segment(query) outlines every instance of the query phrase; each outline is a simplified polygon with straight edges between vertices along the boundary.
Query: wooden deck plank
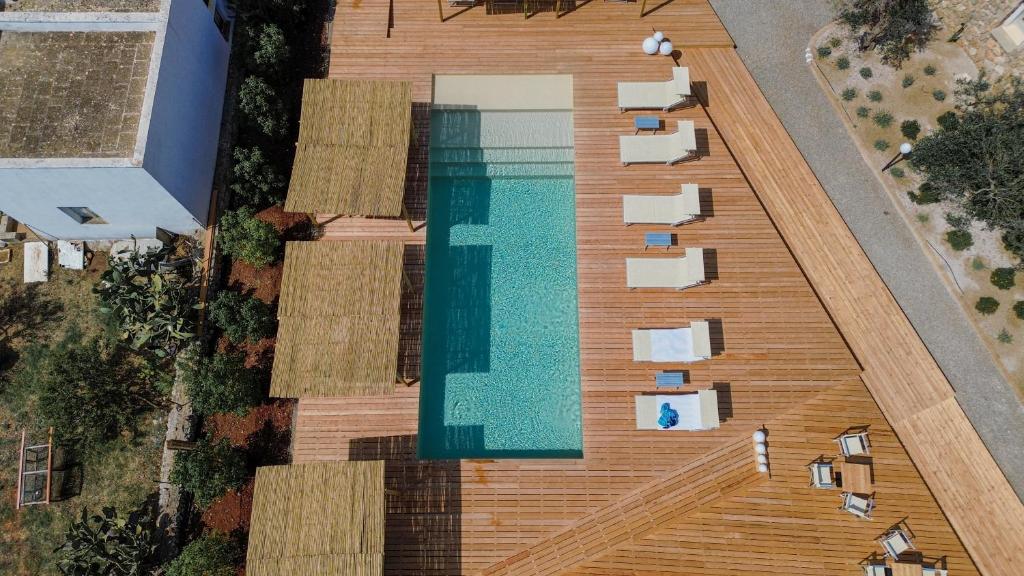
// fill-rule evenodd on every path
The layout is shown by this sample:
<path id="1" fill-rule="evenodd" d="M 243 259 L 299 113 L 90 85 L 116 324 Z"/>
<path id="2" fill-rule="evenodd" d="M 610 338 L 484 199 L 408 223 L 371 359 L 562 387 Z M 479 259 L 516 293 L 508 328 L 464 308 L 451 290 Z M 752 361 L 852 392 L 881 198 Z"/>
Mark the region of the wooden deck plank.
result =
<path id="1" fill-rule="evenodd" d="M 731 46 L 731 41 L 705 0 L 675 0 L 639 20 L 636 6 L 593 1 L 556 20 L 552 14 L 487 16 L 477 7 L 440 24 L 432 2 L 394 0 L 392 37 L 368 43 L 364 30 L 334 26 L 331 77 L 396 79 L 413 81 L 415 139 L 408 166 L 406 199 L 415 220 L 425 219 L 430 86 L 433 73 L 566 73 L 573 74 L 581 379 L 584 426 L 584 458 L 577 460 L 526 460 L 426 462 L 415 460 L 419 386 L 401 387 L 389 398 L 301 399 L 293 443 L 294 461 L 385 459 L 388 515 L 384 572 L 388 574 L 475 574 L 493 565 L 528 558 L 543 574 L 574 566 L 611 574 L 648 573 L 692 559 L 690 574 L 724 574 L 742 563 L 741 555 L 778 545 L 792 550 L 815 538 L 821 524 L 838 520 L 835 495 L 817 496 L 789 513 L 797 485 L 775 492 L 775 478 L 752 496 L 742 489 L 731 498 L 709 497 L 686 505 L 686 521 L 665 521 L 676 533 L 653 532 L 646 516 L 592 528 L 587 519 L 603 519 L 609 510 L 642 504 L 638 489 L 663 484 L 706 455 L 748 438 L 753 429 L 815 398 L 829 398 L 828 414 L 812 413 L 797 424 L 774 469 L 806 475 L 805 464 L 832 446 L 830 438 L 850 425 L 869 423 L 889 450 L 883 460 L 895 471 L 878 478 L 880 511 L 926 521 L 934 533 L 934 553 L 948 555 L 963 574 L 974 574 L 971 563 L 862 383 L 858 364 L 708 116 L 699 106 L 659 115 L 669 124 L 680 118 L 696 122 L 701 160 L 674 166 L 620 166 L 617 135 L 632 133 L 632 115 L 617 112 L 616 80 L 664 80 L 670 76 L 670 59 L 641 56 L 638 43 L 655 27 L 664 31 L 683 52 L 681 64 L 687 66 L 696 47 Z M 721 398 L 722 427 L 714 431 L 678 434 L 635 430 L 632 395 L 654 391 L 653 376 L 662 366 L 632 362 L 631 328 L 681 325 L 695 319 L 713 319 L 715 359 L 688 366 L 688 390 L 716 387 Z M 699 183 L 706 220 L 677 228 L 677 247 L 698 246 L 707 249 L 710 283 L 684 292 L 625 289 L 625 257 L 641 254 L 643 233 L 660 227 L 621 225 L 622 193 L 675 193 L 683 182 Z M 857 563 L 877 535 L 864 528 L 852 549 L 812 550 L 793 573 L 841 573 Z M 328 226 L 324 240 L 372 234 L 375 225 L 388 237 L 398 229 L 361 221 Z M 703 548 L 658 549 L 647 541 L 699 534 Z M 765 572 L 785 572 L 792 555 L 752 559 Z M 412 262 L 413 300 L 422 284 L 422 247 Z M 736 522 L 753 525 L 742 532 L 752 551 L 736 552 Z M 616 545 L 636 535 L 650 555 Z M 415 319 L 403 335 L 403 346 L 416 347 Z M 743 497 L 744 508 L 729 508 L 732 499 Z"/>

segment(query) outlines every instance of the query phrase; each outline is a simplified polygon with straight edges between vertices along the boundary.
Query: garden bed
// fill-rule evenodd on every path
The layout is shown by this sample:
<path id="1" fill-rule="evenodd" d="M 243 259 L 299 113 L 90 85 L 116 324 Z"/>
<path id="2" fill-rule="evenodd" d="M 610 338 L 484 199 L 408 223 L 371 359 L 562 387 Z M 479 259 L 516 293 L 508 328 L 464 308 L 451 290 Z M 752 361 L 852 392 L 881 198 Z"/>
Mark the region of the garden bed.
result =
<path id="1" fill-rule="evenodd" d="M 812 39 L 810 49 L 827 95 L 833 102 L 868 165 L 873 168 L 911 228 L 927 246 L 926 251 L 976 327 L 977 331 L 999 362 L 1018 392 L 1024 392 L 1024 349 L 1017 345 L 1024 337 L 1024 323 L 1013 312 L 1014 303 L 1024 298 L 1024 276 L 1018 275 L 1017 286 L 1001 290 L 992 284 L 993 270 L 1018 266 L 1019 259 L 1003 247 L 999 231 L 987 230 L 976 220 L 966 227 L 971 245 L 952 244 L 948 235 L 953 228 L 947 221 L 947 214 L 956 210 L 949 202 L 920 202 L 919 187 L 924 179 L 903 161 L 883 173 L 882 168 L 897 155 L 901 143 L 914 141 L 939 127 L 938 118 L 954 108 L 957 78 L 977 78 L 978 70 L 965 52 L 956 44 L 937 37 L 921 52 L 915 52 L 897 69 L 882 63 L 876 52 L 859 52 L 846 27 L 833 23 L 820 30 Z M 999 304 L 994 313 L 983 313 L 976 308 L 980 298 L 994 298 Z M 901 127 L 905 121 L 916 122 L 920 135 L 914 134 L 913 125 L 904 131 Z"/>

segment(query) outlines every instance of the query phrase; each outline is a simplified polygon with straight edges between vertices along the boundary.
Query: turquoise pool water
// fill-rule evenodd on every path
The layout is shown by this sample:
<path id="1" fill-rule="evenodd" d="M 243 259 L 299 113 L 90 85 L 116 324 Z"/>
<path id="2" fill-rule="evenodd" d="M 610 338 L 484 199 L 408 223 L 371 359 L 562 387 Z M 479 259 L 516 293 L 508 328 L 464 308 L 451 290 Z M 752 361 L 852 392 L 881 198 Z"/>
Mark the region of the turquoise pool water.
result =
<path id="1" fill-rule="evenodd" d="M 582 456 L 576 265 L 574 175 L 571 112 L 483 112 L 462 109 L 432 111 L 421 393 L 418 444 L 421 458 L 522 458 Z"/>

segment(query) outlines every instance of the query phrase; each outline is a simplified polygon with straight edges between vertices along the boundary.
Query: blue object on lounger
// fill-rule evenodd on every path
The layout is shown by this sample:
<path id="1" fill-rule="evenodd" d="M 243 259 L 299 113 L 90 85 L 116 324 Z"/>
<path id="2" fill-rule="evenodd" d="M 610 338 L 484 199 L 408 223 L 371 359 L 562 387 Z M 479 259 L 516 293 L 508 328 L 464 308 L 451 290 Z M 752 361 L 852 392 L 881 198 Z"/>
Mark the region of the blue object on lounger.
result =
<path id="1" fill-rule="evenodd" d="M 672 408 L 667 401 L 660 406 L 660 415 L 658 423 L 663 429 L 668 429 L 676 426 L 679 422 L 678 412 Z"/>

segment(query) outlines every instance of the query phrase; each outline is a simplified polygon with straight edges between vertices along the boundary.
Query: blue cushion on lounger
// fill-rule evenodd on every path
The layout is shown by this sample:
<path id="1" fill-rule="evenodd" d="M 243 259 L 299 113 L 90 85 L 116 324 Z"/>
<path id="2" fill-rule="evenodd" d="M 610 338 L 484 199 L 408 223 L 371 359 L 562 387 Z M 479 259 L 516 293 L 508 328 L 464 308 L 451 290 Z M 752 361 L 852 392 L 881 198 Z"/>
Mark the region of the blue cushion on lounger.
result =
<path id="1" fill-rule="evenodd" d="M 672 408 L 667 401 L 660 406 L 660 415 L 658 423 L 662 428 L 667 429 L 677 425 L 679 422 L 678 412 Z"/>

